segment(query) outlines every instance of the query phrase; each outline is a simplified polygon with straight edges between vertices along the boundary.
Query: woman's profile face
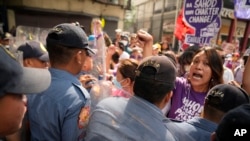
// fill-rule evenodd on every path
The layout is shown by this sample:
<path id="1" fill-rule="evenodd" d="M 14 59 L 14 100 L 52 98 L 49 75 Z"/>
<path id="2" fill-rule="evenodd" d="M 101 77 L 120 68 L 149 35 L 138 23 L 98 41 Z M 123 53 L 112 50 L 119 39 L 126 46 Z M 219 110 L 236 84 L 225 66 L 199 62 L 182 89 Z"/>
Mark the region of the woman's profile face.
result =
<path id="1" fill-rule="evenodd" d="M 193 88 L 196 89 L 200 89 L 207 90 L 208 87 L 212 76 L 212 71 L 210 65 L 209 67 L 209 62 L 207 57 L 204 51 L 201 51 L 201 52 L 195 55 L 192 62 L 190 66 L 190 71 L 188 77 L 189 81 L 190 81 Z"/>

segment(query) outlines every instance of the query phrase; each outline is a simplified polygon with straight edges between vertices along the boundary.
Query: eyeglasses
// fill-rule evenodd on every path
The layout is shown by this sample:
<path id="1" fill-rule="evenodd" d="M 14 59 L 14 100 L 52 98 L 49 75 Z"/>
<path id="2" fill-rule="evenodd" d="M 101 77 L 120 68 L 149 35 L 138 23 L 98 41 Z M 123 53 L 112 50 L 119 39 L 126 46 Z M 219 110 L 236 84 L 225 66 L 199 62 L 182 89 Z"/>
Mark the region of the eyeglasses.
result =
<path id="1" fill-rule="evenodd" d="M 142 59 L 142 56 L 137 56 L 131 55 L 130 58 L 140 60 Z"/>
<path id="2" fill-rule="evenodd" d="M 90 50 L 85 49 L 86 55 L 86 56 L 91 57 L 92 57 L 90 52 L 88 51 Z"/>

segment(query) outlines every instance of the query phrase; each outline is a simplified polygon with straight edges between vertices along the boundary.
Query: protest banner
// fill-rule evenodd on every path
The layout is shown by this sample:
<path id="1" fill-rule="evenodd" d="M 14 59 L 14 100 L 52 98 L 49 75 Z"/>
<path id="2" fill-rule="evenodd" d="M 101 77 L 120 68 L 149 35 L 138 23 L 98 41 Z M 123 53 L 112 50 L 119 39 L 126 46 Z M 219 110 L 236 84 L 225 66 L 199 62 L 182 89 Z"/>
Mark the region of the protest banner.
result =
<path id="1" fill-rule="evenodd" d="M 235 7 L 234 6 L 235 12 L 235 17 L 239 18 L 240 19 L 245 19 L 250 20 L 250 0 L 236 0 L 234 1 Z"/>
<path id="2" fill-rule="evenodd" d="M 185 39 L 185 43 L 190 44 L 209 44 L 211 39 L 217 34 L 219 30 L 221 25 L 221 21 L 220 12 L 222 8 L 223 4 L 223 0 L 185 0 L 184 5 L 184 21 L 189 25 L 195 30 L 195 34 L 193 35 L 187 34 Z"/>

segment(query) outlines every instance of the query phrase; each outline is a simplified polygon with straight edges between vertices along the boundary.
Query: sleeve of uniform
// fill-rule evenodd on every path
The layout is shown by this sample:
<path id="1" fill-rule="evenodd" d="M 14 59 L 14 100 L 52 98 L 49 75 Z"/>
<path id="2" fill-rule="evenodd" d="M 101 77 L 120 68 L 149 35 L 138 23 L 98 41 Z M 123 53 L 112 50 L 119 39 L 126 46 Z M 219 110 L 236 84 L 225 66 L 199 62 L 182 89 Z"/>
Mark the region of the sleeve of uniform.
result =
<path id="1" fill-rule="evenodd" d="M 79 134 L 80 130 L 79 130 L 77 122 L 78 120 L 78 116 L 80 112 L 80 107 L 76 107 L 73 109 L 68 109 L 67 114 L 67 116 L 65 117 L 63 122 L 62 125 L 61 137 L 62 141 L 77 141 L 78 139 Z"/>
<path id="2" fill-rule="evenodd" d="M 95 109 L 90 118 L 89 125 L 88 123 L 87 130 L 85 140 L 86 141 L 103 141 L 118 140 L 121 138 L 122 134 L 117 132 L 116 128 L 118 128 L 118 126 L 116 123 L 116 116 L 111 113 L 105 110 L 99 109 Z"/>
<path id="3" fill-rule="evenodd" d="M 75 89 L 77 93 L 79 93 L 78 98 L 76 97 L 73 98 L 73 101 L 71 98 L 72 105 L 69 106 L 65 112 L 64 118 L 63 120 L 61 129 L 62 129 L 61 133 L 61 137 L 62 141 L 76 141 L 83 140 L 84 134 L 85 134 L 86 126 L 87 122 L 88 122 L 90 106 L 90 101 L 88 97 L 84 94 L 89 92 L 85 91 L 87 90 L 81 91 L 77 91 L 82 89 Z M 77 88 L 79 87 L 74 87 Z"/>

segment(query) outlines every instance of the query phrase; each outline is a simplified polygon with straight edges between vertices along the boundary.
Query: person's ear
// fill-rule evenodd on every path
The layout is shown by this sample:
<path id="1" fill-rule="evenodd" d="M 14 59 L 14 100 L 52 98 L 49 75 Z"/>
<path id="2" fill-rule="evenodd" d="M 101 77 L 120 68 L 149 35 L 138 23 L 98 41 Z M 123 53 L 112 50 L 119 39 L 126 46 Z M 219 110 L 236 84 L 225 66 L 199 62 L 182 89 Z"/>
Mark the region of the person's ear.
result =
<path id="1" fill-rule="evenodd" d="M 169 102 L 172 97 L 173 93 L 171 90 L 166 96 L 164 100 L 165 103 Z"/>
<path id="2" fill-rule="evenodd" d="M 170 102 L 170 100 L 172 96 L 173 92 L 171 91 L 168 93 L 167 93 L 163 99 L 158 105 L 159 108 L 162 109 L 165 107 L 168 102 Z"/>
<path id="3" fill-rule="evenodd" d="M 132 82 L 130 78 L 126 78 L 125 80 L 127 84 L 128 83 L 130 85 L 131 85 L 131 81 Z"/>
<path id="4" fill-rule="evenodd" d="M 81 51 L 77 51 L 76 56 L 76 61 L 78 64 L 82 64 L 83 55 L 81 55 L 85 52 Z"/>
<path id="5" fill-rule="evenodd" d="M 23 60 L 23 65 L 26 67 L 32 67 L 33 65 L 33 63 L 31 59 L 28 58 Z"/>

